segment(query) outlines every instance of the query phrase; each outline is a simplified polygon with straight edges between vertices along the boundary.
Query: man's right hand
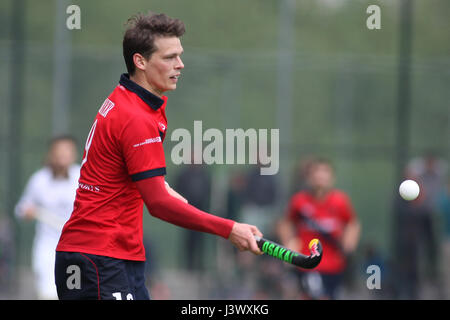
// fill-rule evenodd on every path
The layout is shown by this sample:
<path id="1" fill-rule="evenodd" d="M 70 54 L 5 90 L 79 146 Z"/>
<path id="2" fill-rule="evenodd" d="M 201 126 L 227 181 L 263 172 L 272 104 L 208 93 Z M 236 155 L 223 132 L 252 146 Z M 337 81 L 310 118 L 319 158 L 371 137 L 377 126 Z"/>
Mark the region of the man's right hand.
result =
<path id="1" fill-rule="evenodd" d="M 28 206 L 24 209 L 23 216 L 24 219 L 30 221 L 35 219 L 36 217 L 36 207 L 29 205 L 31 206 Z"/>
<path id="2" fill-rule="evenodd" d="M 247 250 L 257 255 L 261 255 L 263 253 L 259 248 L 254 237 L 255 235 L 260 237 L 264 236 L 262 234 L 256 226 L 235 222 L 232 229 L 228 240 L 234 245 L 241 251 L 245 251 Z"/>

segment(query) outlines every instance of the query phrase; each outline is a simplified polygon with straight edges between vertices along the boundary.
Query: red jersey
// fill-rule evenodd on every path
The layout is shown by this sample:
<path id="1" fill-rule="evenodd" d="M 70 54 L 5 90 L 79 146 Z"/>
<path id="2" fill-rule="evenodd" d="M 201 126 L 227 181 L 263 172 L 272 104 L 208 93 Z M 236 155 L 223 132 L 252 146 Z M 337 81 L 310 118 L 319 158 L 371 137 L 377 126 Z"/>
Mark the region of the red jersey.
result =
<path id="1" fill-rule="evenodd" d="M 321 241 L 323 248 L 323 256 L 321 262 L 315 269 L 317 271 L 332 274 L 342 272 L 346 265 L 345 257 L 336 244 L 340 239 L 347 224 L 355 219 L 356 216 L 349 198 L 344 192 L 337 190 L 331 190 L 324 198 L 319 200 L 313 197 L 309 192 L 305 191 L 298 192 L 291 198 L 287 214 L 289 219 L 296 227 L 297 235 L 301 242 L 302 248 L 302 253 L 309 255 L 308 244 L 312 239 L 317 238 Z M 317 227 L 330 234 L 330 238 L 325 237 L 317 231 Z M 336 239 L 336 242 L 330 239 Z"/>
<path id="2" fill-rule="evenodd" d="M 159 98 L 130 80 L 128 74 L 123 74 L 118 85 L 101 106 L 87 138 L 73 212 L 64 227 L 56 250 L 88 253 L 121 259 L 145 261 L 145 253 L 143 242 L 143 201 L 134 181 L 166 174 L 166 166 L 162 142 L 165 136 L 167 125 L 165 110 L 167 97 Z"/>

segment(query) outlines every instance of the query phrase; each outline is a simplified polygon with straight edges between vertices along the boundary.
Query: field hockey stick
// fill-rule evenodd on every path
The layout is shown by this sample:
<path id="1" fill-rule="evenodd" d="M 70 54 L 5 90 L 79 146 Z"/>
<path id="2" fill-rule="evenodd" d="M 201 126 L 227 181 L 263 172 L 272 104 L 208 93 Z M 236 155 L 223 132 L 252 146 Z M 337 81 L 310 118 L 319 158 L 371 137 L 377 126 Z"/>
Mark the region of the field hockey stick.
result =
<path id="1" fill-rule="evenodd" d="M 268 255 L 283 261 L 305 269 L 312 269 L 316 267 L 320 262 L 322 258 L 323 249 L 321 244 L 318 239 L 314 239 L 310 241 L 309 246 L 310 251 L 311 255 L 308 256 L 288 249 L 272 241 L 256 236 L 255 236 L 258 246 L 262 252 Z"/>
<path id="2" fill-rule="evenodd" d="M 40 207 L 36 209 L 35 218 L 39 221 L 43 223 L 48 225 L 57 230 L 61 230 L 65 223 L 65 222 L 62 218 L 51 212 L 41 207 Z"/>

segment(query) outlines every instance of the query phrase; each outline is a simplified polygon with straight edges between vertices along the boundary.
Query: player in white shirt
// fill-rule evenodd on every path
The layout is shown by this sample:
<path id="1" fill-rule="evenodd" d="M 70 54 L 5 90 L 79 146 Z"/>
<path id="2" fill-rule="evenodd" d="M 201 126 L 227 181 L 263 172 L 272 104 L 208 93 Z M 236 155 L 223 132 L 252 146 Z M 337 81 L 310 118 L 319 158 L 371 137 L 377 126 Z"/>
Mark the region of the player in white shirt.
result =
<path id="1" fill-rule="evenodd" d="M 61 136 L 55 138 L 50 142 L 45 166 L 31 176 L 21 197 L 15 209 L 16 216 L 28 220 L 36 219 L 36 228 L 32 251 L 32 267 L 35 274 L 35 280 L 36 292 L 39 299 L 57 299 L 57 295 L 54 276 L 55 250 L 64 224 L 69 218 L 72 212 L 79 177 L 80 167 L 76 162 L 77 158 L 77 150 L 75 140 L 69 136 Z"/>

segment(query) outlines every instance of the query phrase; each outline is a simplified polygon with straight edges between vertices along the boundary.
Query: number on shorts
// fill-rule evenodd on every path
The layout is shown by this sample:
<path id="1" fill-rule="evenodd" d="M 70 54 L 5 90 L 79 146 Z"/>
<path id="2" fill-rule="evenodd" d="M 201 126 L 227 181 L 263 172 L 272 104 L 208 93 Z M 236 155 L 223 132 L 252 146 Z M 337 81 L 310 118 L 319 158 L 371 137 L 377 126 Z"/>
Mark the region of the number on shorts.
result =
<path id="1" fill-rule="evenodd" d="M 116 293 L 112 293 L 113 297 L 117 300 L 122 300 L 122 296 L 121 292 L 114 292 Z M 133 300 L 133 297 L 131 293 L 128 293 L 126 296 L 126 300 Z"/>

